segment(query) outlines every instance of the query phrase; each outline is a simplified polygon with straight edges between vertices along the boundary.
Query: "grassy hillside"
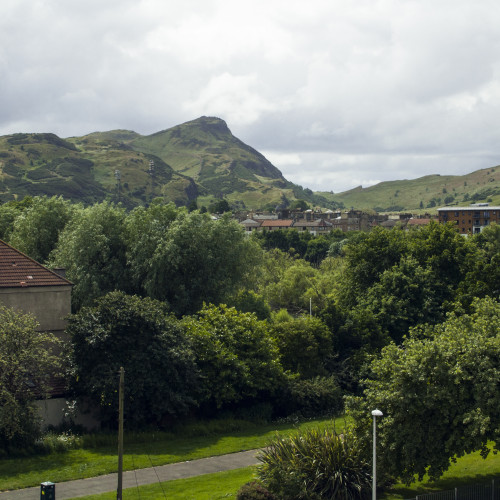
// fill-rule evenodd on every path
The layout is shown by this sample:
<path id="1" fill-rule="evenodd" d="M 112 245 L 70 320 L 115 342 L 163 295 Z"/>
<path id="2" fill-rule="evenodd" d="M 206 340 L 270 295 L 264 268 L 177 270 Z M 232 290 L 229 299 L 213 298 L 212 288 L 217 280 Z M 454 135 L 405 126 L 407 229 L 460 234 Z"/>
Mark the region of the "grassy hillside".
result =
<path id="1" fill-rule="evenodd" d="M 128 207 L 148 203 L 155 197 L 162 197 L 179 205 L 186 205 L 196 199 L 199 206 L 207 206 L 221 198 L 227 199 L 233 208 L 273 208 L 302 198 L 314 206 L 329 208 L 351 208 L 381 211 L 433 212 L 438 206 L 484 201 L 500 204 L 500 167 L 483 169 L 464 176 L 427 176 L 419 179 L 384 182 L 368 188 L 358 188 L 342 193 L 315 193 L 289 182 L 263 155 L 233 136 L 223 119 L 203 117 L 148 136 L 143 136 L 133 131 L 119 130 L 92 133 L 85 136 L 62 139 L 51 133 L 40 134 L 22 133 L 0 137 L 0 203 L 30 195 L 62 195 L 66 198 L 88 204 L 104 200 L 119 201 Z"/>
<path id="2" fill-rule="evenodd" d="M 151 135 L 138 137 L 129 142 L 134 150 L 153 154 L 166 162 L 178 173 L 192 178 L 198 187 L 199 204 L 208 204 L 216 198 L 225 198 L 234 206 L 253 208 L 268 206 L 274 207 L 283 202 L 304 198 L 313 203 L 330 203 L 325 199 L 314 195 L 311 191 L 305 190 L 286 180 L 280 171 L 275 167 L 260 153 L 233 136 L 224 120 L 212 117 L 202 117 L 197 119 Z"/>
<path id="3" fill-rule="evenodd" d="M 27 195 L 60 194 L 69 199 L 90 203 L 106 199 L 120 202 L 130 207 L 149 202 L 152 198 L 160 196 L 179 205 L 185 205 L 196 199 L 199 205 L 207 204 L 225 197 L 234 207 L 259 208 L 266 206 L 273 207 L 302 197 L 313 203 L 333 206 L 326 200 L 286 180 L 279 171 L 261 154 L 232 135 L 225 122 L 217 118 L 202 117 L 196 120 L 147 136 L 142 136 L 132 131 L 120 130 L 97 132 L 81 137 L 62 139 L 53 134 L 17 134 L 0 137 L 0 202 L 21 198 Z"/>
<path id="4" fill-rule="evenodd" d="M 489 202 L 496 205 L 500 205 L 500 166 L 475 171 L 467 175 L 457 176 L 451 176 L 431 175 L 412 180 L 400 180 L 383 182 L 367 188 L 359 187 L 339 194 L 320 193 L 329 200 L 344 204 L 347 207 L 354 207 L 358 209 L 371 210 L 382 212 L 400 211 L 419 212 L 435 212 L 436 208 L 446 205 L 468 205 L 475 202 Z"/>

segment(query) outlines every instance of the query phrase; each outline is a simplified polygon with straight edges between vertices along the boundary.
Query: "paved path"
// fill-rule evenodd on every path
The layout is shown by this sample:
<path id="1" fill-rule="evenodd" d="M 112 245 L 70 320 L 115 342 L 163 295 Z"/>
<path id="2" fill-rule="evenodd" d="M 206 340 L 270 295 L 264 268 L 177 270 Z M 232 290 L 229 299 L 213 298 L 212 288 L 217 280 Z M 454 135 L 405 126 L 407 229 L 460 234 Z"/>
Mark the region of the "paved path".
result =
<path id="1" fill-rule="evenodd" d="M 142 485 L 183 478 L 187 478 L 205 474 L 218 472 L 246 467 L 258 464 L 257 455 L 259 450 L 241 452 L 166 465 L 132 471 L 124 471 L 123 476 L 123 489 L 130 488 Z M 55 487 L 56 495 L 56 500 L 62 500 L 117 490 L 117 473 L 97 477 L 57 483 Z M 21 490 L 8 491 L 0 493 L 0 500 L 40 500 L 40 486 Z M 46 479 L 42 478 L 41 482 Z"/>

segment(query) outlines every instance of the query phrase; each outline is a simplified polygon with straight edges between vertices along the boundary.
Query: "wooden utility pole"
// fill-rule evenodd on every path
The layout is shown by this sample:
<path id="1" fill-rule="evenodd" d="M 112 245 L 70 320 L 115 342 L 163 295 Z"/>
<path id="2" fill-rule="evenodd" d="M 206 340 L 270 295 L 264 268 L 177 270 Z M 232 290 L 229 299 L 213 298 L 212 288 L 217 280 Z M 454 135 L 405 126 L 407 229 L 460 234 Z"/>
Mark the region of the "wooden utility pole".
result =
<path id="1" fill-rule="evenodd" d="M 118 442 L 118 479 L 117 496 L 117 500 L 122 500 L 122 487 L 123 465 L 123 422 L 124 384 L 124 369 L 122 366 L 120 369 L 119 396 L 119 419 Z"/>

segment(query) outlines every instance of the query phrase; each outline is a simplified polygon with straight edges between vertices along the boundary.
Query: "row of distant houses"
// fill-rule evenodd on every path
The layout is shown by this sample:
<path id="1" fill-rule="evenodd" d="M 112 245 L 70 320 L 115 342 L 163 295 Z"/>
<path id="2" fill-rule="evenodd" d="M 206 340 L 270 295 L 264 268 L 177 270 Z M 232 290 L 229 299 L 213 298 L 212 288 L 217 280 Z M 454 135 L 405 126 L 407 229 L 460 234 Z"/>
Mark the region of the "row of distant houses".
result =
<path id="1" fill-rule="evenodd" d="M 416 216 L 409 213 L 405 213 L 393 215 L 365 213 L 359 210 L 334 211 L 308 210 L 279 210 L 275 213 L 251 213 L 244 216 L 240 214 L 237 218 L 247 233 L 258 231 L 268 231 L 294 229 L 300 232 L 307 231 L 314 235 L 324 234 L 333 230 L 350 231 L 368 231 L 374 227 L 379 226 L 389 228 L 397 226 L 405 228 L 426 225 L 432 220 L 442 223 L 451 222 L 456 225 L 457 232 L 463 235 L 479 233 L 492 223 L 500 223 L 500 207 L 484 203 L 471 205 L 466 207 L 445 207 L 437 209 L 437 216 L 428 214 Z"/>
<path id="2" fill-rule="evenodd" d="M 428 224 L 432 218 L 438 219 L 429 215 L 422 217 L 415 217 L 411 214 L 403 214 L 391 215 L 366 213 L 359 210 L 334 211 L 330 210 L 324 211 L 310 209 L 305 211 L 296 210 L 292 211 L 286 210 L 278 210 L 275 214 L 255 213 L 249 213 L 245 219 L 240 218 L 240 224 L 244 227 L 246 232 L 294 229 L 300 232 L 306 231 L 314 235 L 318 235 L 335 230 L 345 231 L 367 231 L 374 227 L 379 226 L 390 228 L 399 225 L 404 227 L 409 226 Z"/>

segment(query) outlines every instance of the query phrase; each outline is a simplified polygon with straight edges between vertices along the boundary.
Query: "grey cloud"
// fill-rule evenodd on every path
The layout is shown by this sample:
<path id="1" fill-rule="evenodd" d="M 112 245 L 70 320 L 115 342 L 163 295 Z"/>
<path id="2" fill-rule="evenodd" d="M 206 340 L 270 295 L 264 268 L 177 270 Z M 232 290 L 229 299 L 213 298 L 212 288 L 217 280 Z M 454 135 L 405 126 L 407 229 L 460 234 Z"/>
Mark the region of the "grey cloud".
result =
<path id="1" fill-rule="evenodd" d="M 494 0 L 473 3 L 465 0 L 404 2 L 398 0 L 347 2 L 336 0 L 313 0 L 307 2 L 277 0 L 242 3 L 225 0 L 187 0 L 176 5 L 158 0 L 65 1 L 61 0 L 6 0 L 0 4 L 0 134 L 24 131 L 52 131 L 64 137 L 120 127 L 148 134 L 209 113 L 226 119 L 233 133 L 257 149 L 272 152 L 279 158 L 300 158 L 300 162 L 276 164 L 291 180 L 316 189 L 331 181 L 331 191 L 352 187 L 352 182 L 410 178 L 429 173 L 463 173 L 499 163 L 496 154 L 499 131 L 500 82 L 500 12 Z"/>

